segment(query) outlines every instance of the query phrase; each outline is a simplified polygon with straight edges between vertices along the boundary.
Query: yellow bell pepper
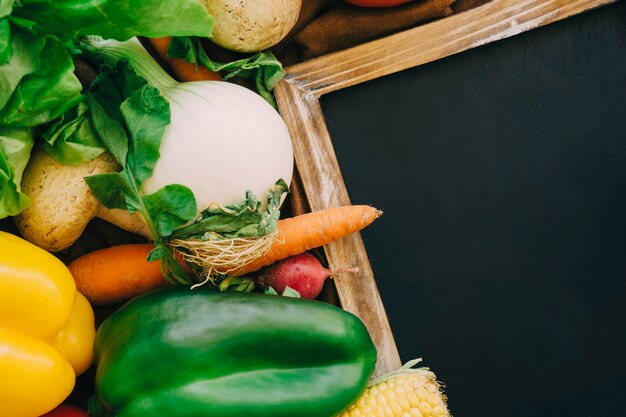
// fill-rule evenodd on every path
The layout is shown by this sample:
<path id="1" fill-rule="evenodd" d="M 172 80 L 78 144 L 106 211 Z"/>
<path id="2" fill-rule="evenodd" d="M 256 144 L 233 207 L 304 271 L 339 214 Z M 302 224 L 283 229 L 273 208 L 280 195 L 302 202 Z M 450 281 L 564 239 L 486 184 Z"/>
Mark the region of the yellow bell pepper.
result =
<path id="1" fill-rule="evenodd" d="M 66 399 L 73 389 L 76 377 L 88 369 L 93 359 L 93 342 L 95 335 L 95 323 L 93 310 L 87 300 L 77 291 L 72 275 L 64 264 L 50 253 L 17 236 L 0 231 L 0 417 L 36 417 L 48 412 Z"/>

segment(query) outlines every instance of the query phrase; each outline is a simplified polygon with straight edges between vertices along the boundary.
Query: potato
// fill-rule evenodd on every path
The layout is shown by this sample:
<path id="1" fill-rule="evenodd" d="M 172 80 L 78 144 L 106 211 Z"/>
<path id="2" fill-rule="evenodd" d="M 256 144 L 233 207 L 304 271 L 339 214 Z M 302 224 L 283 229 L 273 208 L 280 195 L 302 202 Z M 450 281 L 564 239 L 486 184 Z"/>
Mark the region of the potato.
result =
<path id="1" fill-rule="evenodd" d="M 91 219 L 98 217 L 116 225 L 123 229 L 150 239 L 151 237 L 148 229 L 138 214 L 131 214 L 124 210 L 114 209 L 110 210 L 104 207 L 91 192 L 83 178 L 90 175 L 108 173 L 119 171 L 121 168 L 110 153 L 106 152 L 92 160 L 76 166 L 64 165 L 56 161 L 41 147 L 37 147 L 32 154 L 21 183 L 22 191 L 28 195 L 31 201 L 29 207 L 14 217 L 15 224 L 25 239 L 50 252 L 57 252 L 67 249 L 78 239 Z"/>
<path id="2" fill-rule="evenodd" d="M 299 16 L 302 0 L 204 0 L 209 13 L 214 17 L 214 36 L 211 41 L 227 49 L 240 52 L 258 52 L 272 47 L 282 40 L 294 26 Z"/>
<path id="3" fill-rule="evenodd" d="M 83 177 L 95 174 L 114 172 L 121 169 L 111 154 L 105 153 L 90 161 L 77 166 L 63 165 L 56 161 L 39 146 L 33 151 L 22 180 L 22 190 L 31 200 L 30 206 L 14 218 L 17 227 L 24 238 L 50 252 L 58 252 L 71 246 L 82 233 L 87 224 L 99 211 L 101 204 L 91 192 Z"/>

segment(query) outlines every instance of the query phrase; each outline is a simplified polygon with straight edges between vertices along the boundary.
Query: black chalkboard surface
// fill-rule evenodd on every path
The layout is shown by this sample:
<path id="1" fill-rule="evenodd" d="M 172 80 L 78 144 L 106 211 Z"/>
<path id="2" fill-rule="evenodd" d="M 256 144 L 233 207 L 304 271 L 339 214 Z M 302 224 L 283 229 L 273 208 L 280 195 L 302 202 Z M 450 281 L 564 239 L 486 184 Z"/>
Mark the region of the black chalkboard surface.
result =
<path id="1" fill-rule="evenodd" d="M 626 416 L 622 398 L 626 390 L 626 3 L 621 2 L 419 67 L 322 96 L 320 102 L 350 197 L 354 203 L 369 203 L 383 210 L 386 214 L 362 234 L 403 362 L 419 356 L 445 383 L 453 416 L 556 416 Z"/>

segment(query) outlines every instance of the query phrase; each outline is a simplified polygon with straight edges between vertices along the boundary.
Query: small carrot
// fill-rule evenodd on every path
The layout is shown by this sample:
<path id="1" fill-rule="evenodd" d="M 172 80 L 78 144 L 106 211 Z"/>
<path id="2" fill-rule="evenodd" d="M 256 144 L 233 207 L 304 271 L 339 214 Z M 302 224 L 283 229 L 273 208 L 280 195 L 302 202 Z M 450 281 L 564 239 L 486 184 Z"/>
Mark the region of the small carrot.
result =
<path id="1" fill-rule="evenodd" d="M 170 67 L 180 82 L 210 80 L 222 80 L 222 76 L 217 72 L 210 71 L 209 69 L 201 65 L 196 66 L 195 64 L 186 62 L 183 58 L 173 58 L 168 55 L 168 49 L 171 37 L 161 37 L 157 38 L 149 38 L 149 40 L 154 49 L 162 60 Z"/>
<path id="2" fill-rule="evenodd" d="M 360 230 L 369 225 L 383 213 L 379 210 L 368 205 L 353 205 L 326 209 L 280 220 L 277 226 L 278 233 L 275 241 L 264 255 L 247 264 L 233 274 L 239 276 L 256 271 L 275 262 L 330 243 Z"/>
<path id="3" fill-rule="evenodd" d="M 154 244 L 125 244 L 101 249 L 84 255 L 76 259 L 68 265 L 69 269 L 75 280 L 78 290 L 94 305 L 105 305 L 128 300 L 151 289 L 168 285 L 161 271 L 161 261 L 148 262 L 147 256 L 154 247 Z"/>

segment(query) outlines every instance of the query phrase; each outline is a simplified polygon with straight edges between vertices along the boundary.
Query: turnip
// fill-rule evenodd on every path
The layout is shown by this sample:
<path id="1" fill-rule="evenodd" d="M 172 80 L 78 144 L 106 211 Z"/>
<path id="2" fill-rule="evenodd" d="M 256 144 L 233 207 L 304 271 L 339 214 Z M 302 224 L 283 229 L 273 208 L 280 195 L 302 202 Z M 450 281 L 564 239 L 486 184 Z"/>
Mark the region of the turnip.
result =
<path id="1" fill-rule="evenodd" d="M 332 271 L 324 267 L 316 257 L 309 252 L 305 252 L 277 262 L 263 270 L 257 279 L 258 284 L 266 288 L 271 288 L 279 294 L 283 294 L 287 288 L 297 291 L 301 298 L 314 299 L 319 295 L 326 280 L 333 275 Z M 350 269 L 342 269 L 343 272 L 354 272 Z"/>

